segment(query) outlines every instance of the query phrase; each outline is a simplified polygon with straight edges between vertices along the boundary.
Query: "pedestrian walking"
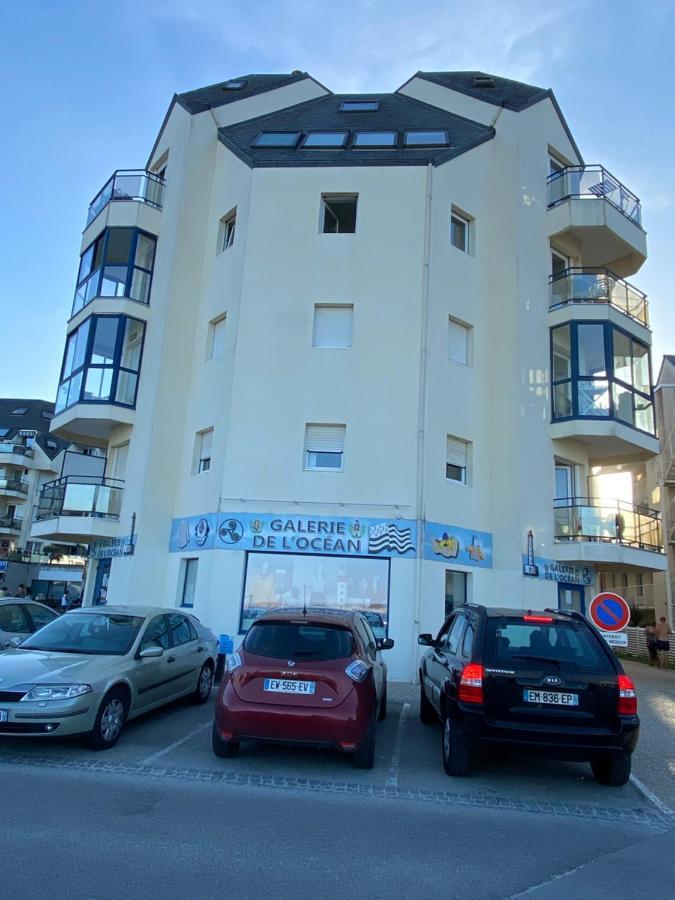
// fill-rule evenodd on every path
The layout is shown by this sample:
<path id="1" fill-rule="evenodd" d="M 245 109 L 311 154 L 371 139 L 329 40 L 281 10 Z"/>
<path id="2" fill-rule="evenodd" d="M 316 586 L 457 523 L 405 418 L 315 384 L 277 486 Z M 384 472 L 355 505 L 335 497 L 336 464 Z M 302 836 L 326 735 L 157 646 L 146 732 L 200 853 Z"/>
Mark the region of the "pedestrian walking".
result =
<path id="1" fill-rule="evenodd" d="M 655 627 L 656 648 L 658 656 L 659 667 L 668 668 L 668 653 L 670 649 L 669 642 L 669 629 L 665 617 L 661 616 Z"/>
<path id="2" fill-rule="evenodd" d="M 24 598 L 26 597 L 26 589 L 24 584 L 20 584 L 16 595 L 17 597 Z"/>
<path id="3" fill-rule="evenodd" d="M 645 632 L 649 665 L 652 666 L 658 663 L 658 656 L 656 648 L 655 623 L 645 626 Z"/>
<path id="4" fill-rule="evenodd" d="M 70 605 L 70 598 L 68 593 L 66 589 L 63 594 L 60 601 L 60 607 L 61 613 L 65 613 L 68 609 Z"/>

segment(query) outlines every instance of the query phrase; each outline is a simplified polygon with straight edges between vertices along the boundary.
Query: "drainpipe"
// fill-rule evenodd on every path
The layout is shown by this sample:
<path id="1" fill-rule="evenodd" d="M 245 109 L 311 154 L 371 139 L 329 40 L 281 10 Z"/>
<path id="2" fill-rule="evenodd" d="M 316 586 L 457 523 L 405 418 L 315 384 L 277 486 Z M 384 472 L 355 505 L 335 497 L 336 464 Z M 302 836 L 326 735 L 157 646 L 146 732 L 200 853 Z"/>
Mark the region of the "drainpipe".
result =
<path id="1" fill-rule="evenodd" d="M 418 399 L 417 446 L 417 495 L 416 499 L 417 541 L 414 626 L 419 632 L 422 596 L 422 572 L 425 516 L 424 495 L 426 413 L 427 391 L 427 352 L 429 305 L 429 289 L 431 234 L 432 166 L 430 162 L 427 166 L 426 187 L 422 288 L 421 332 L 420 343 L 420 367 Z M 417 677 L 417 664 L 413 676 L 413 682 Z"/>

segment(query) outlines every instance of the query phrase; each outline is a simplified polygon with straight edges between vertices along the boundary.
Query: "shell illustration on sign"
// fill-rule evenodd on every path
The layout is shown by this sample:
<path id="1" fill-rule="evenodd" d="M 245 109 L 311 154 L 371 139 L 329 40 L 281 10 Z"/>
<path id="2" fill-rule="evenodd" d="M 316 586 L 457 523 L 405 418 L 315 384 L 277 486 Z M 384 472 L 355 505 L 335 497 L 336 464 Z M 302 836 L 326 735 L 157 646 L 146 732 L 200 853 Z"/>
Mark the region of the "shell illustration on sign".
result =
<path id="1" fill-rule="evenodd" d="M 465 547 L 466 552 L 468 553 L 471 560 L 475 562 L 481 562 L 485 559 L 485 555 L 476 536 L 472 535 L 472 543 Z"/>
<path id="2" fill-rule="evenodd" d="M 455 537 L 444 532 L 441 538 L 432 540 L 433 552 L 447 558 L 456 558 L 458 555 L 460 547 L 459 542 Z"/>
<path id="3" fill-rule="evenodd" d="M 178 546 L 181 550 L 187 547 L 190 542 L 190 529 L 188 519 L 184 519 L 179 522 L 178 542 Z"/>
<path id="4" fill-rule="evenodd" d="M 210 530 L 208 521 L 204 516 L 197 521 L 195 528 L 195 540 L 198 546 L 202 546 L 206 543 Z"/>

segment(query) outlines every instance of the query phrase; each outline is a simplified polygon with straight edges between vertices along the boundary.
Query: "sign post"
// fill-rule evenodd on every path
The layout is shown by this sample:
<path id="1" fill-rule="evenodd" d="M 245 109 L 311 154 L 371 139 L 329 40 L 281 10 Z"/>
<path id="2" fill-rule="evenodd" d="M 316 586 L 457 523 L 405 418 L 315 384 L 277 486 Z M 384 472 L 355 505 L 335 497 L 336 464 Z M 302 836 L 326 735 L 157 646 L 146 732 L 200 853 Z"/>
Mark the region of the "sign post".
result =
<path id="1" fill-rule="evenodd" d="M 600 631 L 606 642 L 612 646 L 628 647 L 628 636 L 624 631 L 630 619 L 630 608 L 624 599 L 616 593 L 605 591 L 596 595 L 592 600 L 589 606 L 588 615 L 592 622 Z"/>

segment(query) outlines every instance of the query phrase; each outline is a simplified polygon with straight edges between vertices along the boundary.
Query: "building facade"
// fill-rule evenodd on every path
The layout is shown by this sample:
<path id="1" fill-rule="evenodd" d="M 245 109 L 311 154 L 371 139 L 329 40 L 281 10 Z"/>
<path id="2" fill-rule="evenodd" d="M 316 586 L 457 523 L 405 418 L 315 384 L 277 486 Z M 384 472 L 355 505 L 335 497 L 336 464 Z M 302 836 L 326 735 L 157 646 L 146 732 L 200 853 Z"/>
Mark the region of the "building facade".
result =
<path id="1" fill-rule="evenodd" d="M 629 281 L 647 256 L 639 199 L 603 167 L 585 164 L 551 91 L 475 72 L 417 73 L 393 94 L 335 95 L 304 72 L 287 75 L 251 75 L 174 97 L 144 170 L 117 171 L 93 201 L 88 213 L 52 428 L 62 439 L 98 447 L 106 454 L 106 472 L 43 490 L 33 535 L 88 543 L 91 557 L 84 602 L 152 602 L 191 606 L 203 621 L 235 641 L 261 611 L 277 604 L 359 607 L 397 643 L 388 658 L 391 678 L 412 679 L 417 665 L 417 632 L 437 630 L 450 608 L 467 600 L 528 608 L 585 609 L 602 572 L 652 572 L 666 569 L 659 513 L 629 497 L 608 497 L 606 476 L 644 464 L 656 454 L 647 300 Z"/>

